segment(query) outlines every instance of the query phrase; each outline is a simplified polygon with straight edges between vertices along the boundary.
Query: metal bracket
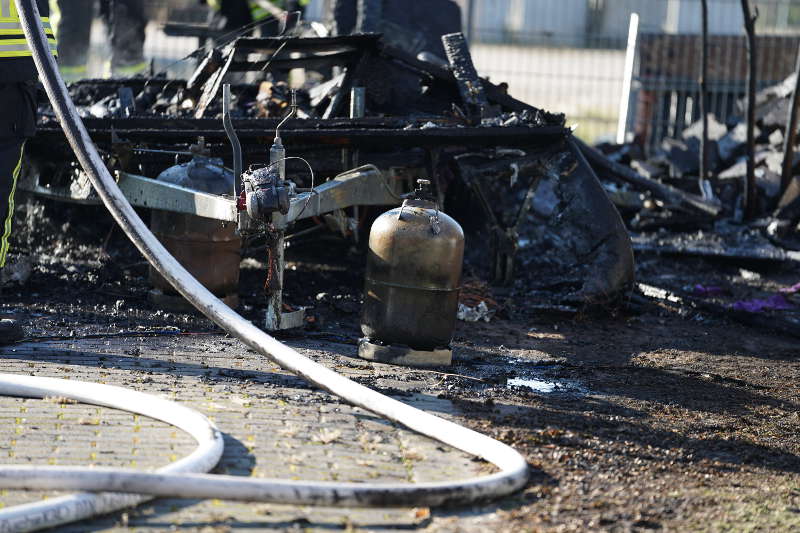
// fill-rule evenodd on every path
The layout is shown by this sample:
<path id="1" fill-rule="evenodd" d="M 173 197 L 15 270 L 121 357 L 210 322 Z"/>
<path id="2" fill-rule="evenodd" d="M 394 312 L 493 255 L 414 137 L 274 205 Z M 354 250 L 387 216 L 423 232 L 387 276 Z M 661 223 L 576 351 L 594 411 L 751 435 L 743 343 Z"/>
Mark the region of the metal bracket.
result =
<path id="1" fill-rule="evenodd" d="M 232 199 L 212 194 L 201 192 L 188 188 L 136 175 L 119 172 L 117 176 L 119 187 L 132 205 L 187 214 L 229 222 L 234 222 L 238 221 L 236 202 Z"/>
<path id="2" fill-rule="evenodd" d="M 118 185 L 127 199 L 133 206 L 157 209 L 209 218 L 227 222 L 237 222 L 236 202 L 231 199 L 164 182 L 125 172 L 115 172 Z M 21 190 L 52 199 L 88 205 L 101 205 L 101 200 L 97 196 L 83 172 L 76 172 L 77 178 L 67 187 L 51 187 L 42 185 L 39 180 L 39 173 L 34 170 L 25 174 L 20 180 L 18 186 Z"/>
<path id="3" fill-rule="evenodd" d="M 303 326 L 304 309 L 288 313 L 282 313 L 283 298 L 282 294 L 284 267 L 283 245 L 286 228 L 295 221 L 358 205 L 394 205 L 399 203 L 399 196 L 392 191 L 377 167 L 365 166 L 342 174 L 309 192 L 300 194 L 291 199 L 289 212 L 285 215 L 278 212 L 273 214 L 272 227 L 277 233 L 271 252 L 275 269 L 272 274 L 274 278 L 270 292 L 265 320 L 265 329 L 272 331 Z"/>
<path id="4" fill-rule="evenodd" d="M 377 168 L 369 166 L 365 166 L 339 175 L 333 179 L 315 188 L 313 192 L 301 193 L 290 200 L 289 212 L 285 215 L 278 213 L 273 214 L 272 223 L 276 229 L 282 230 L 295 221 L 316 216 L 355 205 L 391 205 L 400 203 L 399 196 L 392 191 Z"/>

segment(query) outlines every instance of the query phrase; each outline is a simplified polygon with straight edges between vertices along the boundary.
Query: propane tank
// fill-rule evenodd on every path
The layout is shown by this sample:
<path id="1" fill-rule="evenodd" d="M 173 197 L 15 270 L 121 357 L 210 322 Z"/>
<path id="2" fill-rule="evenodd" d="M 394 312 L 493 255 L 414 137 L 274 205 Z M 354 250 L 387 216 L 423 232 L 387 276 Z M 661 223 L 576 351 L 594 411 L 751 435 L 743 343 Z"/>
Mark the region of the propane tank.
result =
<path id="1" fill-rule="evenodd" d="M 371 226 L 361 326 L 364 336 L 359 345 L 359 355 L 364 358 L 384 362 L 417 366 L 429 366 L 449 364 L 452 358 L 450 346 L 455 326 L 460 288 L 464 245 L 463 231 L 457 222 L 439 210 L 428 189 L 430 184 L 429 180 L 418 180 L 419 188 L 402 205 L 379 216 Z"/>
<path id="2" fill-rule="evenodd" d="M 151 216 L 151 230 L 168 251 L 196 278 L 208 289 L 232 307 L 238 306 L 238 289 L 241 255 L 241 239 L 236 230 L 236 224 L 196 216 L 153 209 Z M 229 194 L 233 189 L 233 174 L 225 170 L 222 159 L 215 159 L 197 153 L 190 162 L 174 166 L 162 172 L 156 179 L 200 191 L 215 194 Z M 155 289 L 149 293 L 150 300 L 162 307 L 175 310 L 191 309 L 189 305 L 156 270 L 150 267 L 150 281 Z"/>

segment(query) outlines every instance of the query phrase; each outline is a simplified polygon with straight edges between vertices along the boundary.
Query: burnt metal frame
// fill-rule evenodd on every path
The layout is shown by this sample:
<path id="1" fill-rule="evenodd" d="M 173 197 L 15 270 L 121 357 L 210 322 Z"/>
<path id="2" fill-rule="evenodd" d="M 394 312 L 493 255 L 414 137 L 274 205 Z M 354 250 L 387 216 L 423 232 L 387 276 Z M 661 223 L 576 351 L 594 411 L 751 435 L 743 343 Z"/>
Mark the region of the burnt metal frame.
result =
<path id="1" fill-rule="evenodd" d="M 357 205 L 391 205 L 399 203 L 398 196 L 385 181 L 379 170 L 373 167 L 354 169 L 342 174 L 311 191 L 294 195 L 290 200 L 288 214 L 274 213 L 269 224 L 273 236 L 271 249 L 275 266 L 265 321 L 267 330 L 288 329 L 303 326 L 304 309 L 286 313 L 282 312 L 283 304 L 282 292 L 284 268 L 283 249 L 285 231 L 294 222 Z M 116 172 L 117 184 L 133 206 L 162 210 L 214 219 L 234 224 L 238 219 L 237 203 L 231 198 L 202 192 L 168 183 L 124 172 Z M 39 173 L 35 168 L 24 175 L 19 184 L 21 190 L 49 198 L 88 205 L 98 205 L 102 203 L 89 184 L 87 178 L 80 172 L 75 182 L 85 186 L 58 188 L 45 187 L 39 183 Z"/>
<path id="2" fill-rule="evenodd" d="M 341 107 L 342 102 L 348 95 L 353 82 L 354 71 L 368 53 L 377 49 L 380 36 L 373 34 L 325 38 L 306 37 L 301 39 L 284 37 L 270 38 L 253 38 L 245 37 L 235 40 L 225 51 L 222 65 L 206 82 L 194 118 L 202 118 L 208 106 L 217 96 L 221 87 L 223 78 L 230 72 L 263 72 L 268 66 L 271 70 L 286 71 L 295 68 L 324 68 L 338 65 L 344 68 L 345 74 L 338 91 L 331 101 L 322 119 L 328 119 L 335 115 Z"/>
<path id="3" fill-rule="evenodd" d="M 365 70 L 366 58 L 379 57 L 428 80 L 452 85 L 456 95 L 453 74 L 449 69 L 422 61 L 381 43 L 379 35 L 357 35 L 331 38 L 240 38 L 224 51 L 219 68 L 209 76 L 202 88 L 202 98 L 194 118 L 163 118 L 140 117 L 89 119 L 84 121 L 94 140 L 111 145 L 111 151 L 121 156 L 132 143 L 143 142 L 155 146 L 191 144 L 201 136 L 220 147 L 228 138 L 219 120 L 202 118 L 206 108 L 216 97 L 228 72 L 250 72 L 271 69 L 284 71 L 293 68 L 337 65 L 345 69 L 338 92 L 331 100 L 321 120 L 290 120 L 281 131 L 282 137 L 298 149 L 302 146 L 343 150 L 372 149 L 424 147 L 429 150 L 457 145 L 467 147 L 494 145 L 515 146 L 537 144 L 553 146 L 560 143 L 567 134 L 562 117 L 547 114 L 507 95 L 504 89 L 483 79 L 473 80 L 473 85 L 482 86 L 489 103 L 509 111 L 541 113 L 548 125 L 481 128 L 466 128 L 456 120 L 430 117 L 424 119 L 437 127 L 406 129 L 411 122 L 405 118 L 335 118 L 349 97 L 355 80 Z M 295 196 L 288 216 L 274 215 L 271 226 L 271 246 L 277 270 L 274 274 L 275 288 L 271 291 L 267 317 L 267 328 L 274 330 L 302 325 L 303 312 L 282 313 L 283 234 L 288 224 L 295 220 L 355 205 L 385 205 L 398 203 L 377 171 L 361 171 L 345 174 L 317 188 L 315 193 Z M 154 208 L 147 191 L 167 191 L 172 195 L 183 195 L 181 201 L 174 201 L 166 207 L 186 206 L 189 214 L 197 214 L 192 203 L 192 192 L 175 188 L 164 189 L 159 182 L 126 173 L 123 178 L 140 186 L 133 204 Z M 278 119 L 245 119 L 232 121 L 238 136 L 261 146 L 268 144 L 271 132 L 278 125 Z M 47 121 L 39 127 L 39 137 L 45 145 L 63 137 L 58 123 Z M 217 197 L 227 219 L 233 200 Z M 268 59 L 254 59 L 256 53 Z"/>
<path id="4" fill-rule="evenodd" d="M 291 119 L 281 129 L 281 139 L 302 143 L 311 143 L 337 147 L 353 146 L 368 147 L 385 147 L 389 142 L 394 147 L 429 145 L 427 144 L 481 146 L 487 143 L 507 145 L 529 145 L 533 143 L 554 143 L 566 136 L 567 130 L 559 126 L 515 126 L 488 128 L 472 128 L 445 126 L 422 129 L 405 129 L 409 124 L 409 120 L 366 117 L 362 119 L 337 118 L 331 119 Z M 98 119 L 84 119 L 94 141 L 110 141 L 113 134 L 130 141 L 155 141 L 167 143 L 193 143 L 200 135 L 208 140 L 226 140 L 226 134 L 218 119 L 168 119 L 154 118 Z M 272 139 L 271 133 L 279 123 L 279 119 L 234 119 L 233 124 L 240 139 L 263 140 Z M 37 135 L 41 138 L 64 137 L 57 123 L 48 123 L 40 126 Z"/>
<path id="5" fill-rule="evenodd" d="M 116 172 L 115 176 L 119 187 L 133 206 L 162 210 L 214 219 L 226 222 L 236 222 L 236 202 L 232 199 L 125 172 Z M 39 181 L 40 174 L 35 171 L 25 173 L 18 185 L 21 190 L 47 198 L 86 205 L 99 205 L 103 203 L 91 187 L 86 176 L 80 171 L 74 183 L 80 185 L 68 187 L 53 187 L 42 185 Z"/>
<path id="6" fill-rule="evenodd" d="M 308 192 L 297 194 L 290 199 L 289 212 L 285 215 L 275 212 L 271 222 L 276 229 L 283 230 L 295 222 L 353 206 L 388 205 L 400 202 L 398 195 L 384 179 L 377 168 L 355 169 L 344 173 Z M 156 209 L 214 219 L 224 222 L 237 222 L 236 202 L 228 197 L 207 193 L 134 174 L 123 172 L 116 172 L 117 183 L 132 206 Z M 51 199 L 86 205 L 102 205 L 101 201 L 80 172 L 76 183 L 86 183 L 85 187 L 56 188 L 39 184 L 39 172 L 31 171 L 21 177 L 18 186 L 20 190 Z"/>

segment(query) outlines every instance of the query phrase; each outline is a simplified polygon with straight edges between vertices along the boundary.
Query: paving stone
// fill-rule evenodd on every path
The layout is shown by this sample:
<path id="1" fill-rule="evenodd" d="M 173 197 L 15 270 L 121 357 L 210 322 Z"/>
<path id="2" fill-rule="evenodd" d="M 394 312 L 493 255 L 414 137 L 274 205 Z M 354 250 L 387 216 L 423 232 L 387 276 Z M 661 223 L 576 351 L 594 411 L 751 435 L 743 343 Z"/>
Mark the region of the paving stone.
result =
<path id="1" fill-rule="evenodd" d="M 17 345 L 3 350 L 0 371 L 107 383 L 167 397 L 208 415 L 225 434 L 225 452 L 215 472 L 246 476 L 333 481 L 392 482 L 439 481 L 476 476 L 481 465 L 467 455 L 399 427 L 314 388 L 229 338 L 204 336 L 191 337 L 126 339 L 122 338 L 55 341 Z M 114 466 L 154 469 L 185 456 L 193 449 L 192 439 L 179 430 L 161 422 L 109 408 L 43 400 L 2 397 L 0 401 L 0 423 L 12 430 L 0 433 L 0 460 L 7 463 Z M 247 503 L 216 500 L 192 501 L 160 498 L 129 511 L 70 525 L 64 531 L 113 530 L 161 531 L 165 529 L 224 531 L 234 527 L 271 531 L 320 531 L 351 526 L 377 531 L 413 527 L 420 522 L 414 509 L 346 509 Z M 319 349 L 320 343 L 292 343 L 308 355 L 353 378 L 366 377 L 385 365 L 366 363 Z M 456 413 L 449 401 L 410 392 L 402 400 L 446 416 Z M 0 506 L 5 507 L 56 496 L 55 492 L 1 491 Z M 379 387 L 409 388 L 409 380 L 389 378 L 378 380 Z M 355 347 L 336 346 L 336 350 L 355 352 Z"/>

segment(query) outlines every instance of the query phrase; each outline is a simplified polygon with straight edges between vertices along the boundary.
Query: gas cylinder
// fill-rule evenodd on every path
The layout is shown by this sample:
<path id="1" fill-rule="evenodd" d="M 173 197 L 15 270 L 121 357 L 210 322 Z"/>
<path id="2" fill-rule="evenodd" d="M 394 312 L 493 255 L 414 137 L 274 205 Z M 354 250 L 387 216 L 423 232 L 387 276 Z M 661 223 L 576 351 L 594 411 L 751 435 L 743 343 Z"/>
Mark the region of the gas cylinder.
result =
<path id="1" fill-rule="evenodd" d="M 199 281 L 213 293 L 235 308 L 238 304 L 238 289 L 241 255 L 241 239 L 237 233 L 235 224 L 191 215 L 158 210 L 153 210 L 151 216 L 151 230 L 168 251 Z M 225 169 L 222 160 L 197 154 L 190 162 L 171 167 L 160 174 L 158 180 L 213 194 L 231 194 L 233 187 L 233 174 Z M 151 291 L 150 298 L 156 304 L 172 309 L 180 309 L 186 306 L 183 300 L 157 271 L 150 267 L 150 281 L 157 291 Z"/>
<path id="2" fill-rule="evenodd" d="M 453 336 L 458 306 L 464 246 L 463 230 L 458 223 L 439 209 L 428 190 L 429 181 L 418 179 L 419 188 L 402 205 L 379 216 L 372 225 L 370 232 L 361 328 L 364 335 L 358 352 L 361 356 L 370 359 L 421 365 L 428 364 L 449 364 L 451 353 L 449 347 Z M 418 353 L 410 357 L 404 351 L 424 352 L 446 354 L 445 361 L 440 357 L 431 357 Z"/>

